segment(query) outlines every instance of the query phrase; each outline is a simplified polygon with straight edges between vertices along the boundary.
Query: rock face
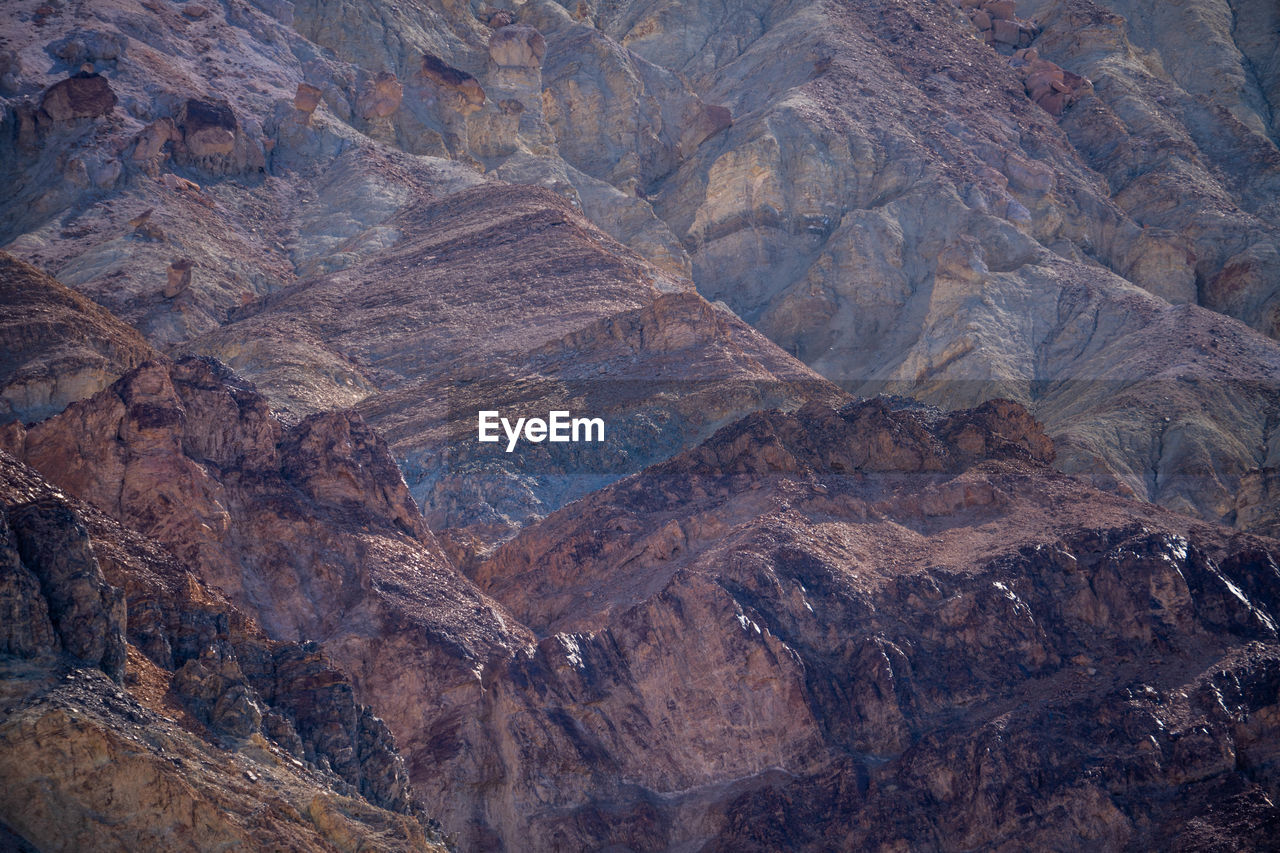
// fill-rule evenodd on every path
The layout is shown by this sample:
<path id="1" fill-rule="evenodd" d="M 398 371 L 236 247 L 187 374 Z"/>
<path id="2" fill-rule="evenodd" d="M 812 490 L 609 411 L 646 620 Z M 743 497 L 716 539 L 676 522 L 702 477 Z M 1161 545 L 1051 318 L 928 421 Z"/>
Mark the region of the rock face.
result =
<path id="1" fill-rule="evenodd" d="M 848 0 L 726 3 L 257 0 L 246 3 L 16 2 L 0 24 L 0 245 L 84 295 L 79 302 L 15 260 L 9 264 L 0 443 L 42 474 L 1 455 L 0 847 L 148 849 L 186 843 L 290 849 L 432 849 L 434 814 L 465 850 L 1264 849 L 1274 846 L 1277 790 L 1277 520 L 1280 516 L 1276 8 L 1267 0 L 1142 4 L 1125 0 Z M 478 411 L 523 416 L 567 410 L 606 422 L 601 443 L 506 447 L 476 441 Z"/>
<path id="2" fill-rule="evenodd" d="M 400 739 L 412 738 L 410 763 L 424 796 L 460 829 L 494 820 L 471 791 L 487 786 L 497 746 L 486 727 L 480 674 L 529 642 L 527 633 L 455 571 L 434 543 L 384 443 L 354 414 L 321 412 L 287 429 L 272 416 L 264 400 L 209 360 L 189 359 L 174 365 L 148 362 L 96 396 L 33 428 L 26 436 L 25 454 L 58 483 L 160 542 L 249 613 L 276 639 L 317 641 L 356 680 L 362 702 L 374 701 Z M 212 732 L 235 737 L 280 727 L 264 706 L 278 704 L 277 696 L 296 697 L 282 743 L 300 737 L 310 759 L 377 803 L 404 808 L 408 778 L 389 752 L 390 732 L 353 702 L 352 685 L 325 665 L 314 645 L 286 646 L 268 652 L 197 648 L 171 660 L 161 639 L 158 650 L 191 714 Z M 469 748 L 460 752 L 441 745 L 462 738 Z M 97 444 L 93 451 L 70 449 L 82 440 Z"/>
<path id="3" fill-rule="evenodd" d="M 107 115 L 113 110 L 118 100 L 106 78 L 93 72 L 74 76 L 57 83 L 46 91 L 41 100 L 41 110 L 54 122 L 64 122 L 84 118 L 95 118 Z"/>
<path id="4" fill-rule="evenodd" d="M 1175 399 L 1188 426 L 1178 444 L 1206 475 L 1171 492 L 1160 475 L 1163 420 L 1136 423 L 1094 394 L 1095 407 L 1065 406 L 1040 390 L 1147 377 L 1128 342 L 1136 287 L 1154 295 L 1143 316 L 1161 315 L 1163 303 L 1201 305 L 1166 343 L 1200 337 L 1206 321 L 1227 314 L 1261 333 L 1241 338 L 1246 375 L 1274 375 L 1277 163 L 1271 104 L 1270 5 L 1258 0 L 1240 6 L 1241 25 L 1221 0 L 1152 16 L 1128 3 L 931 3 L 791 3 L 751 12 L 695 2 L 661 12 L 642 3 L 562 5 L 545 0 L 480 13 L 434 2 L 396 10 L 311 1 L 215 9 L 199 19 L 150 11 L 148 50 L 127 51 L 129 40 L 106 11 L 12 23 L 14 41 L 108 72 L 115 97 L 135 106 L 89 125 L 44 122 L 35 102 L 13 102 L 4 119 L 20 144 L 0 154 L 0 176 L 18 191 L 0 215 L 0 238 L 167 346 L 213 331 L 237 308 L 309 277 L 348 268 L 412 232 L 412 209 L 478 183 L 477 168 L 506 181 L 549 188 L 664 273 L 685 277 L 821 374 L 857 395 L 891 391 L 949 407 L 1005 396 L 1026 403 L 1060 443 L 1065 470 L 1088 472 L 1099 485 L 1228 524 L 1247 472 L 1274 465 L 1274 428 L 1235 421 L 1236 413 L 1276 406 L 1275 383 L 1166 393 L 1163 381 L 1127 386 L 1122 396 L 1153 412 Z M 120 244 L 121 225 L 149 206 L 178 253 Z M 174 256 L 191 259 L 202 273 L 181 298 L 160 301 Z M 61 82 L 15 54 L 14 85 L 34 96 Z M 363 396 L 365 380 L 327 358 L 302 384 L 342 371 L 344 406 Z M 1085 340 L 1095 318 L 1127 343 L 1100 363 Z M 304 83 L 321 91 L 311 111 L 278 109 Z M 1199 352 L 1197 367 L 1229 374 L 1241 362 Z M 169 192 L 135 179 L 139 173 L 165 179 Z M 196 192 L 173 169 L 199 171 Z M 187 81 L 161 98 L 157 81 Z M 1248 438 L 1217 445 L 1208 437 L 1238 433 Z M 1168 327 L 1157 322 L 1141 336 L 1155 339 Z"/>
<path id="5" fill-rule="evenodd" d="M 1044 467 L 1052 448 L 1022 407 L 1002 402 L 951 415 L 875 401 L 834 411 L 819 406 L 750 416 L 700 446 L 554 514 L 498 550 L 476 577 L 549 643 L 568 647 L 589 711 L 565 708 L 589 746 L 615 755 L 624 736 L 606 723 L 631 706 L 654 727 L 645 764 L 623 770 L 658 794 L 619 811 L 616 801 L 577 808 L 571 822 L 579 831 L 599 825 L 611 844 L 630 845 L 635 826 L 656 834 L 659 847 L 853 849 L 941 847 L 1202 845 L 1225 839 L 1252 850 L 1263 848 L 1276 811 L 1264 792 L 1275 782 L 1274 753 L 1250 719 L 1271 719 L 1275 709 L 1277 572 L 1275 542 L 1230 540 L 1202 525 L 1086 490 Z M 534 818 L 535 839 L 564 838 L 564 817 Z M 1224 822 L 1217 805 L 1225 795 L 1242 810 Z M 611 673 L 626 673 L 627 692 L 608 685 Z"/>
<path id="6" fill-rule="evenodd" d="M 270 843 L 291 850 L 343 844 L 357 836 L 381 850 L 442 850 L 436 830 L 413 802 L 404 765 L 383 723 L 352 699 L 351 686 L 314 648 L 273 642 L 162 548 L 51 487 L 33 471 L 0 451 L 0 499 L 3 503 L 4 633 L 0 759 L 7 782 L 0 800 L 0 819 L 14 836 L 42 850 L 92 846 L 115 850 L 185 837 L 201 848 L 220 843 Z"/>
<path id="7" fill-rule="evenodd" d="M 98 306 L 33 267 L 5 253 L 0 253 L 0 301 L 6 308 L 0 323 L 4 354 L 0 367 L 0 421 L 36 421 L 62 410 L 69 403 L 86 397 L 105 387 L 128 370 L 155 354 L 138 333 Z"/>
<path id="8" fill-rule="evenodd" d="M 384 431 L 431 526 L 467 553 L 485 548 L 568 501 L 704 438 L 720 425 L 760 406 L 795 406 L 809 394 L 835 399 L 840 394 L 728 313 L 709 306 L 683 283 L 612 246 L 555 193 L 488 184 L 420 208 L 395 223 L 406 237 L 377 260 L 307 284 L 242 313 L 236 321 L 191 345 L 251 375 L 276 406 L 299 417 L 340 402 L 357 404 L 369 423 Z M 562 405 L 596 414 L 616 426 L 600 447 L 577 451 L 554 449 L 528 457 L 473 442 L 478 410 L 500 408 L 545 412 Z M 298 382 L 298 364 L 308 367 L 317 360 L 336 365 L 327 377 Z M 478 477 L 492 484 L 490 492 L 475 489 Z"/>
<path id="9" fill-rule="evenodd" d="M 124 601 L 119 591 L 107 585 L 91 549 L 87 532 L 69 507 L 55 500 L 20 505 L 9 510 L 9 531 L 21 563 L 14 571 L 36 578 L 47 607 L 48 618 L 63 650 L 73 657 L 99 669 L 117 682 L 123 679 L 126 654 L 124 633 L 125 623 Z M 43 624 L 39 624 L 38 608 L 33 605 L 30 611 L 38 620 L 29 632 L 43 634 Z"/>
<path id="10" fill-rule="evenodd" d="M 275 632 L 321 638 L 407 745 L 412 773 L 433 809 L 472 847 L 557 847 L 727 845 L 774 837 L 803 847 L 918 845 L 944 831 L 985 847 L 1017 836 L 1035 844 L 1147 844 L 1182 834 L 1189 820 L 1206 832 L 1261 839 L 1274 810 L 1263 797 L 1272 776 L 1268 722 L 1274 702 L 1275 622 L 1280 580 L 1272 542 L 1245 538 L 1097 492 L 1048 468 L 1053 445 L 1020 405 L 1000 401 L 949 415 L 898 402 L 761 413 L 724 428 L 703 445 L 589 496 L 529 527 L 477 569 L 476 579 L 510 611 L 489 602 L 435 552 L 387 453 L 347 415 L 317 414 L 280 433 L 260 400 L 204 361 L 145 366 L 106 392 L 31 430 L 27 457 L 194 560 Z M 269 723 L 250 693 L 234 689 L 246 665 L 208 654 L 188 659 L 175 677 L 198 720 L 227 736 Z M 1007 788 L 998 808 L 972 815 L 984 771 L 958 772 L 974 743 L 993 745 L 1004 778 L 1051 778 L 1049 786 Z M 194 523 L 95 482 L 147 482 L 157 498 L 208 519 L 227 509 L 216 548 Z M 65 441 L 89 442 L 106 437 L 79 469 L 60 466 Z M 1239 791 L 1240 811 L 1228 828 L 1214 829 L 1214 810 L 1224 790 Z M 806 803 L 823 819 L 777 818 L 776 802 Z M 1052 797 L 1071 817 L 1038 822 Z M 235 554 L 238 573 L 217 575 L 222 554 Z M 1187 805 L 1176 818 L 1158 805 L 1171 797 Z M 1248 774 L 1221 755 L 1250 754 Z M 1083 775 L 1085 763 L 1109 768 L 1097 778 Z M 298 736 L 314 731 L 295 713 Z M 402 661 L 419 661 L 411 682 Z"/>

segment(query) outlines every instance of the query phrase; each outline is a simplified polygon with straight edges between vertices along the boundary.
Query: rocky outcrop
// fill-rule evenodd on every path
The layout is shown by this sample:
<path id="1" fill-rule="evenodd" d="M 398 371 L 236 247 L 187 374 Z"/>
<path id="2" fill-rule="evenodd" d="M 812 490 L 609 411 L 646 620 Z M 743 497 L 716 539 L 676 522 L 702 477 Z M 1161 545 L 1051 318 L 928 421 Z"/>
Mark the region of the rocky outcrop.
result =
<path id="1" fill-rule="evenodd" d="M 33 267 L 6 253 L 0 253 L 0 301 L 7 307 L 0 328 L 5 356 L 0 363 L 0 421 L 36 421 L 62 410 L 68 403 L 85 398 L 105 387 L 128 370 L 155 354 L 138 333 L 98 306 Z"/>
<path id="2" fill-rule="evenodd" d="M 409 767 L 430 809 L 468 837 L 497 818 L 482 813 L 489 807 L 475 791 L 487 787 L 498 745 L 486 726 L 480 672 L 503 661 L 526 643 L 528 635 L 450 566 L 423 522 L 383 441 L 354 414 L 320 413 L 287 428 L 272 415 L 265 400 L 214 361 L 190 358 L 173 365 L 147 362 L 107 390 L 32 429 L 26 436 L 25 456 L 57 483 L 160 542 L 208 583 L 221 588 L 277 641 L 323 641 L 323 651 L 353 676 L 355 686 L 326 663 L 316 646 L 192 641 L 153 614 L 142 647 L 175 673 L 173 690 L 191 716 L 218 737 L 243 738 L 275 730 L 285 748 L 298 737 L 306 759 L 380 805 L 403 810 L 410 777 L 390 748 L 392 731 L 409 748 Z M 390 729 L 362 711 L 357 702 L 373 704 Z M 467 750 L 444 749 L 439 738 L 462 738 Z M 271 716 L 275 707 L 290 725 Z"/>
<path id="3" fill-rule="evenodd" d="M 22 557 L 0 587 L 13 666 L 4 676 L 6 789 L 0 836 L 32 834 L 44 846 L 158 846 L 143 824 L 184 831 L 206 813 L 206 836 L 232 847 L 254 826 L 267 847 L 412 843 L 422 824 L 405 816 L 405 772 L 468 849 L 1074 847 L 1266 847 L 1274 817 L 1275 543 L 1211 526 L 1272 531 L 1277 502 L 1276 183 L 1273 10 L 1270 3 L 894 2 L 466 4 L 313 0 L 133 5 L 109 1 L 6 17 L 0 108 L 0 242 L 115 313 L 165 351 L 216 354 L 263 390 L 206 361 L 153 362 L 32 429 L 6 423 L 0 441 L 155 540 L 131 538 L 74 503 L 106 584 L 124 591 L 130 649 L 120 705 L 92 643 L 73 659 Z M 491 406 L 540 415 L 554 406 L 604 415 L 609 437 L 598 447 L 534 447 L 516 454 L 474 442 L 475 412 Z M 105 754 L 143 782 L 112 802 L 143 817 L 101 830 L 114 772 L 77 762 Z M 71 118 L 73 81 L 103 75 L 115 104 L 105 113 Z M 968 413 L 939 413 L 902 400 L 855 405 L 815 370 L 853 394 L 893 392 Z M 118 568 L 168 548 L 182 570 L 159 576 Z M 159 740 L 137 751 L 125 742 L 137 699 Z M 80 585 L 73 619 L 97 619 L 105 604 Z M 60 666 L 91 673 L 84 686 L 56 688 Z M 1201 523 L 1119 499 L 1119 493 L 1198 515 Z M 47 777 L 65 794 L 26 811 Z M 223 587 L 232 608 L 185 570 Z"/>
<path id="4" fill-rule="evenodd" d="M 495 30 L 489 39 L 488 48 L 490 59 L 497 66 L 503 68 L 523 68 L 536 69 L 541 67 L 546 51 L 546 40 L 535 28 L 523 25 L 509 24 Z"/>
<path id="5" fill-rule="evenodd" d="M 408 237 L 373 265 L 358 265 L 258 307 L 192 346 L 249 373 L 276 406 L 298 417 L 323 408 L 340 395 L 357 404 L 368 422 L 384 432 L 432 526 L 468 552 L 483 549 L 571 499 L 699 441 L 724 423 L 763 406 L 796 406 L 810 393 L 832 399 L 839 393 L 724 311 L 714 309 L 680 282 L 627 254 L 611 254 L 605 239 L 554 193 L 491 184 L 425 206 L 399 222 Z M 531 415 L 559 405 L 588 409 L 612 425 L 601 447 L 556 447 L 528 456 L 473 442 L 480 408 L 514 408 Z M 295 382 L 294 359 L 337 361 L 341 366 L 322 384 L 308 388 Z M 287 340 L 316 343 L 297 355 L 278 348 L 259 353 L 251 342 Z M 358 377 L 365 390 L 356 396 L 347 377 Z M 476 373 L 476 365 L 490 365 L 491 376 Z M 346 297 L 355 286 L 362 296 L 354 303 Z M 493 492 L 476 489 L 479 476 Z"/>
<path id="6" fill-rule="evenodd" d="M 174 369 L 183 418 L 161 417 L 145 367 L 115 391 L 135 419 L 146 410 L 154 430 L 188 424 L 166 453 L 202 460 L 236 509 L 229 541 L 253 576 L 273 581 L 277 597 L 250 605 L 271 625 L 311 608 L 323 626 L 323 606 L 341 608 L 344 629 L 326 633 L 326 643 L 358 673 L 361 694 L 376 701 L 408 746 L 414 776 L 468 844 L 531 847 L 737 844 L 762 836 L 817 849 L 853 834 L 859 845 L 920 844 L 944 831 L 979 847 L 1015 837 L 1038 843 L 1141 843 L 1178 834 L 1197 815 L 1211 828 L 1216 792 L 1231 786 L 1247 798 L 1230 831 L 1247 841 L 1270 817 L 1260 793 L 1269 777 L 1268 716 L 1278 572 L 1269 543 L 1235 538 L 1164 512 L 1097 493 L 1046 468 L 1054 449 L 1024 409 L 1006 401 L 948 415 L 899 400 L 761 413 L 723 429 L 703 445 L 575 503 L 526 530 L 481 567 L 477 578 L 538 632 L 538 644 L 519 642 L 504 611 L 459 623 L 458 597 L 477 595 L 438 565 L 431 586 L 451 590 L 436 605 L 415 597 L 429 587 L 403 569 L 412 552 L 398 549 L 394 573 L 368 561 L 396 540 L 383 531 L 364 553 L 362 593 L 307 604 L 280 589 L 287 558 L 264 543 L 305 541 L 280 529 L 254 534 L 264 516 L 247 511 L 246 483 L 269 484 L 278 465 L 306 499 L 287 513 L 385 531 L 414 519 L 358 439 L 336 436 L 334 415 L 312 417 L 288 442 L 253 440 L 262 408 L 242 391 L 235 409 L 213 406 L 231 392 L 210 366 L 192 362 Z M 188 653 L 175 679 L 193 716 L 229 736 L 258 724 L 346 780 L 350 761 L 384 740 L 385 732 L 322 698 L 330 677 L 315 678 L 306 648 L 287 646 L 269 657 L 237 647 L 234 654 Z M 997 807 L 972 811 L 986 778 L 957 757 L 973 743 L 991 744 L 1005 778 L 1048 778 L 1050 784 L 1009 788 Z M 447 682 L 440 643 L 481 649 L 482 692 Z M 113 411 L 104 394 L 35 429 L 32 446 L 65 431 L 91 406 Z M 400 659 L 430 660 L 437 682 L 407 686 Z M 116 428 L 133 453 L 166 445 L 132 427 Z M 778 818 L 777 803 L 808 803 L 822 819 Z M 1249 774 L 1213 757 L 1225 749 L 1257 756 Z M 1219 713 L 1212 674 L 1223 671 L 1235 691 Z M 325 537 L 329 564 L 342 537 L 306 521 L 308 535 Z M 358 626 L 381 637 L 376 655 L 349 631 Z M 1070 817 L 1036 821 L 1050 799 Z M 1094 777 L 1062 754 L 1111 769 Z M 1158 806 L 1169 796 L 1187 805 L 1176 818 Z M 286 727 L 259 706 L 289 707 Z M 177 543 L 191 525 L 157 529 Z M 1135 712 L 1161 724 L 1132 725 Z"/>
<path id="7" fill-rule="evenodd" d="M 1031 48 L 1025 48 L 1016 52 L 1010 63 L 1022 78 L 1028 96 L 1051 115 L 1059 118 L 1066 109 L 1092 90 L 1092 84 L 1084 78 L 1040 57 L 1037 51 Z"/>
<path id="8" fill-rule="evenodd" d="M 125 641 L 125 609 L 122 594 L 106 582 L 91 549 L 87 532 L 71 509 L 56 499 L 11 506 L 8 510 L 9 526 L 22 567 L 39 582 L 41 593 L 47 605 L 48 619 L 60 641 L 60 648 L 73 657 L 99 669 L 116 682 L 123 680 L 126 654 Z M 30 633 L 40 634 L 39 607 L 33 604 L 27 610 L 38 618 Z"/>
<path id="9" fill-rule="evenodd" d="M 157 545 L 59 492 L 8 455 L 0 454 L 0 497 L 6 522 L 0 558 L 4 562 L 5 654 L 1 683 L 7 707 L 0 725 L 1 757 L 9 783 L 0 804 L 0 819 L 37 845 L 78 844 L 104 831 L 108 847 L 187 832 L 207 845 L 213 839 L 271 838 L 294 847 L 333 842 L 335 827 L 366 837 L 379 850 L 437 850 L 438 832 L 413 799 L 402 758 L 384 724 L 354 700 L 351 685 L 315 647 L 276 643 Z M 318 802 L 346 816 L 339 820 L 298 817 Z M 265 797 L 273 811 L 260 810 Z"/>
<path id="10" fill-rule="evenodd" d="M 214 174 L 232 174 L 260 172 L 265 169 L 265 156 L 261 140 L 254 139 L 244 133 L 239 120 L 228 101 L 215 99 L 188 98 L 182 104 L 173 118 L 181 138 L 174 143 L 173 154 L 175 162 Z"/>
<path id="11" fill-rule="evenodd" d="M 85 118 L 97 118 L 110 114 L 118 100 L 107 79 L 97 73 L 81 73 L 66 79 L 49 88 L 41 97 L 40 110 L 53 122 L 64 122 Z"/>
<path id="12" fill-rule="evenodd" d="M 6 515 L 0 519 L 0 535 L 3 539 L 3 549 L 0 553 L 0 562 L 3 566 L 3 574 L 0 579 L 0 604 L 4 617 L 3 628 L 0 634 L 0 653 L 20 657 L 31 657 L 44 653 L 53 653 L 60 650 L 60 640 L 50 620 L 48 603 L 42 593 L 40 579 L 23 564 Z"/>
<path id="13" fill-rule="evenodd" d="M 356 103 L 357 110 L 361 117 L 366 120 L 386 118 L 394 114 L 399 108 L 403 95 L 403 87 L 391 72 L 382 72 L 369 81 Z"/>
<path id="14" fill-rule="evenodd" d="M 1275 810 L 1264 796 L 1277 766 L 1248 720 L 1271 717 L 1274 706 L 1277 566 L 1273 543 L 1248 545 L 1177 516 L 1086 490 L 1044 467 L 1051 448 L 1022 408 L 1006 402 L 948 415 L 902 402 L 872 401 L 835 411 L 816 407 L 755 415 L 722 430 L 705 444 L 554 514 L 498 550 L 476 575 L 483 586 L 539 631 L 545 645 L 565 646 L 593 710 L 565 709 L 588 743 L 616 757 L 620 735 L 602 723 L 635 702 L 656 727 L 646 744 L 648 769 L 625 769 L 657 794 L 622 808 L 614 801 L 577 807 L 572 818 L 533 818 L 533 838 L 540 842 L 599 825 L 610 843 L 628 844 L 639 826 L 662 839 L 660 846 L 918 847 L 967 848 L 1010 844 L 1121 847 L 1200 835 L 1260 848 Z M 1226 824 L 1213 816 L 1224 790 L 1240 790 L 1240 811 Z M 610 672 L 627 672 L 627 691 L 606 684 Z M 1257 774 L 1232 756 L 1258 754 Z M 750 703 L 738 704 L 735 683 L 752 689 Z"/>
<path id="15" fill-rule="evenodd" d="M 1016 17 L 1016 0 L 953 0 L 954 4 L 965 12 L 986 43 L 1001 49 L 1026 49 L 1040 32 L 1034 23 Z"/>

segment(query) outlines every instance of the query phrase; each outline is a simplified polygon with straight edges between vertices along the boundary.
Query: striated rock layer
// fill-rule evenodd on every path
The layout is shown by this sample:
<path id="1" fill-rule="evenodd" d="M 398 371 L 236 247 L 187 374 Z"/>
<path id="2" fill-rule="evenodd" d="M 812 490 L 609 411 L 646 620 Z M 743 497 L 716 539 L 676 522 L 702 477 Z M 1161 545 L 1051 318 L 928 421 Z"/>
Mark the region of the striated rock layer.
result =
<path id="1" fill-rule="evenodd" d="M 6 458 L 3 544 L 3 793 L 0 839 L 50 848 L 151 847 L 194 839 L 298 849 L 434 845 L 405 777 L 464 849 L 1268 848 L 1277 828 L 1277 543 L 1280 491 L 1275 13 L 1264 0 L 1154 4 L 1060 0 L 505 3 L 237 0 L 224 4 L 13 0 L 0 27 L 0 243 L 6 250 L 4 445 L 90 508 Z M 502 448 L 473 441 L 479 408 L 533 416 L 559 407 L 608 421 L 601 446 Z M 961 411 L 939 412 L 903 399 L 849 402 L 885 390 Z M 30 261 L 96 304 L 58 289 Z"/>
<path id="2" fill-rule="evenodd" d="M 5 307 L 0 327 L 4 356 L 0 368 L 0 419 L 7 421 L 36 421 L 62 410 L 69 403 L 92 395 L 155 353 L 133 328 L 37 269 L 9 255 L 0 252 L 0 301 Z"/>

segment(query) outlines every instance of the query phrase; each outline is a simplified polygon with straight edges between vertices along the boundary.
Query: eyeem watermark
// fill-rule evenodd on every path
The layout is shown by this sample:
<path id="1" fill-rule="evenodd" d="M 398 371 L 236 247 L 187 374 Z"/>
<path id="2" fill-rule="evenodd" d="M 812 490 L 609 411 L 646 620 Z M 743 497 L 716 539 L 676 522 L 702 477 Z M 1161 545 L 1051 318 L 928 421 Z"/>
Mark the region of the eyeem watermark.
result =
<path id="1" fill-rule="evenodd" d="M 550 411 L 547 418 L 518 418 L 514 424 L 495 410 L 483 410 L 478 412 L 478 438 L 480 442 L 495 443 L 501 440 L 499 427 L 507 439 L 506 453 L 513 451 L 521 437 L 532 443 L 547 441 L 554 443 L 604 442 L 605 423 L 602 418 L 571 417 L 569 411 L 559 410 Z"/>

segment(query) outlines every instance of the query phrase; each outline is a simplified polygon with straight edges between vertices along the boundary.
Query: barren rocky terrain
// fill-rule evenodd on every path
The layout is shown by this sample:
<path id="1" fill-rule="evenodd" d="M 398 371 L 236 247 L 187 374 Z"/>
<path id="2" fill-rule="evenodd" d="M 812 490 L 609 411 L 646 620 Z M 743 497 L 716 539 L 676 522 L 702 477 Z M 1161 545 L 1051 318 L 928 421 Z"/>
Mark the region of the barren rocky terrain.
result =
<path id="1" fill-rule="evenodd" d="M 746 0 L 497 0 L 10 0 L 0 21 L 0 760 L 0 846 L 26 850 L 675 850 L 1270 849 L 1280 824 L 1280 128 L 1280 12 L 1271 0 Z M 505 446 L 475 440 L 479 409 L 539 417 L 558 409 L 604 420 L 604 442 Z"/>

